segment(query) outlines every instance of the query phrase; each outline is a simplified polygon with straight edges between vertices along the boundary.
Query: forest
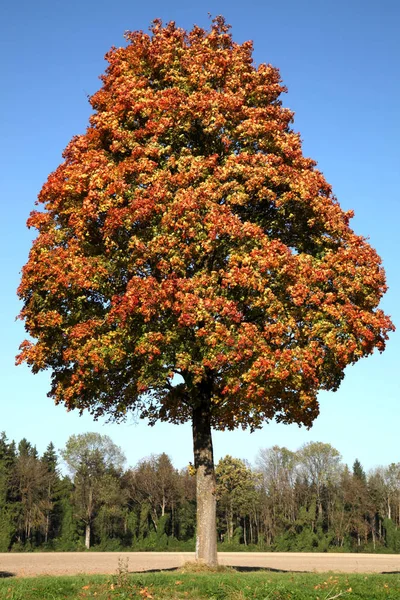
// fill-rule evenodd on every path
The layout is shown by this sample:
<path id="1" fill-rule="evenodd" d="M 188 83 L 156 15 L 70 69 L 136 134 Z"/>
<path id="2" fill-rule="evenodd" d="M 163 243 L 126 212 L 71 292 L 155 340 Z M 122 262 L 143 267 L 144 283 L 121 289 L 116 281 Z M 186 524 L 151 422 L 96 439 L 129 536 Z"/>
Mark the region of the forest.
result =
<path id="1" fill-rule="evenodd" d="M 195 542 L 196 492 L 194 469 L 190 463 L 182 470 L 176 469 L 166 453 L 143 458 L 133 467 L 126 468 L 123 452 L 108 436 L 92 433 L 71 436 L 59 453 L 51 442 L 42 456 L 26 438 L 15 444 L 3 432 L 0 437 L 0 551 L 30 551 L 123 550 L 146 551 L 193 550 Z M 344 464 L 337 449 L 326 443 L 311 441 L 294 452 L 277 446 L 260 450 L 253 467 L 245 460 L 227 455 L 216 464 L 218 550 L 278 551 L 400 552 L 400 463 L 377 467 L 367 473 L 358 459 L 350 468 Z"/>

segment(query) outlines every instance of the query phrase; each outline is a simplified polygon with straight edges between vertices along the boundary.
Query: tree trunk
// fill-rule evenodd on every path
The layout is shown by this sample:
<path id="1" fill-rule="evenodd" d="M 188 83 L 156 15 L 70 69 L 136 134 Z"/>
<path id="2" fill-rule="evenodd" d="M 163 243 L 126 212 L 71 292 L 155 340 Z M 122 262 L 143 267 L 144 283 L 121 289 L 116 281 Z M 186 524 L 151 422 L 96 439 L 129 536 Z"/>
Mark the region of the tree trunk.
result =
<path id="1" fill-rule="evenodd" d="M 153 509 L 151 516 L 151 519 L 156 532 L 158 531 L 158 517 L 156 512 L 157 511 Z"/>
<path id="2" fill-rule="evenodd" d="M 46 515 L 45 528 L 45 542 L 47 545 L 48 540 L 49 524 L 49 514 Z"/>
<path id="3" fill-rule="evenodd" d="M 86 524 L 85 533 L 85 545 L 86 549 L 90 549 L 91 528 L 90 523 L 89 522 Z"/>
<path id="4" fill-rule="evenodd" d="M 322 521 L 323 517 L 323 509 L 321 500 L 319 498 L 318 507 L 318 512 L 317 521 Z"/>
<path id="5" fill-rule="evenodd" d="M 228 541 L 232 541 L 234 532 L 233 511 L 231 503 L 230 506 L 227 510 L 227 525 L 228 529 L 227 534 L 228 532 Z"/>
<path id="6" fill-rule="evenodd" d="M 203 397 L 197 407 L 193 409 L 193 432 L 194 462 L 196 470 L 197 506 L 196 549 L 196 561 L 211 566 L 218 565 L 216 538 L 216 487 L 211 429 L 210 399 Z"/>
<path id="7" fill-rule="evenodd" d="M 226 523 L 226 528 L 228 541 L 230 541 L 230 534 L 231 530 L 230 525 L 229 511 L 227 509 L 225 517 Z"/>

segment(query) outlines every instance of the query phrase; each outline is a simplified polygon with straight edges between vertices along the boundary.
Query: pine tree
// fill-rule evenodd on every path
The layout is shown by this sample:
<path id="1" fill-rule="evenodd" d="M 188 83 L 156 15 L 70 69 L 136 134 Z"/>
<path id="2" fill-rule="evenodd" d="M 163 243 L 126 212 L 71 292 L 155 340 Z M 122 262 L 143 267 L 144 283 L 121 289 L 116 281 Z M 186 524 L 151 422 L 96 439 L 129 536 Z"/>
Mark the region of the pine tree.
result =
<path id="1" fill-rule="evenodd" d="M 366 483 L 366 475 L 364 470 L 359 460 L 357 458 L 354 462 L 353 467 L 353 476 L 359 480 L 364 483 Z"/>
<path id="2" fill-rule="evenodd" d="M 46 471 L 46 476 L 43 483 L 46 487 L 46 500 L 45 515 L 44 538 L 44 542 L 47 544 L 51 538 L 54 538 L 60 526 L 60 508 L 59 504 L 60 490 L 60 481 L 57 466 L 58 468 L 58 457 L 53 443 L 50 441 L 41 459 L 42 463 L 45 467 Z"/>
<path id="3" fill-rule="evenodd" d="M 0 552 L 5 552 L 10 549 L 16 533 L 16 514 L 18 507 L 14 493 L 13 486 L 13 470 L 15 466 L 16 457 L 15 442 L 8 442 L 5 432 L 0 433 Z"/>

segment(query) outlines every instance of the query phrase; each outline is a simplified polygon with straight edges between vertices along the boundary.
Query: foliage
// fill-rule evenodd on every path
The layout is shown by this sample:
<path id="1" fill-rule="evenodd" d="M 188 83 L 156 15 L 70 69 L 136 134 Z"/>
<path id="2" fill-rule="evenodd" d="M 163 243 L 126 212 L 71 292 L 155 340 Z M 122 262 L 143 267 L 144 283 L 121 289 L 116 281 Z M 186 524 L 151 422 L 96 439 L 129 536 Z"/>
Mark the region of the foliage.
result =
<path id="1" fill-rule="evenodd" d="M 115 521 L 120 520 L 124 500 L 119 481 L 122 473 L 122 467 L 126 459 L 119 447 L 115 445 L 108 436 L 95 433 L 86 433 L 78 435 L 73 435 L 68 439 L 65 449 L 60 453 L 74 477 L 74 487 L 73 500 L 78 518 L 85 524 L 86 530 L 85 546 L 89 549 L 91 541 L 91 530 L 93 522 L 96 517 L 101 524 L 102 538 L 114 538 Z M 103 540 L 103 545 L 109 543 Z"/>
<path id="2" fill-rule="evenodd" d="M 361 482 L 366 483 L 366 475 L 364 470 L 359 460 L 357 459 L 356 459 L 353 465 L 353 473 L 354 477 L 358 478 Z"/>
<path id="3" fill-rule="evenodd" d="M 245 463 L 228 455 L 224 458 L 220 460 L 216 467 L 216 477 L 217 485 L 216 489 L 220 519 L 224 522 L 220 529 L 227 534 L 227 541 L 238 544 L 242 541 L 244 530 L 238 525 L 234 529 L 235 518 L 243 523 L 244 529 L 246 526 L 246 515 L 254 516 L 254 510 L 257 500 L 257 477 Z M 224 534 L 221 532 L 221 540 L 224 540 Z M 244 540 L 247 545 L 246 534 Z"/>
<path id="4" fill-rule="evenodd" d="M 383 522 L 383 526 L 386 532 L 386 545 L 388 549 L 392 552 L 396 553 L 400 553 L 400 528 L 397 528 L 391 519 L 385 519 Z"/>
<path id="5" fill-rule="evenodd" d="M 209 32 L 196 26 L 189 32 L 154 20 L 150 35 L 139 31 L 127 33 L 127 47 L 113 48 L 106 56 L 109 63 L 101 89 L 89 100 L 94 111 L 86 133 L 73 138 L 64 153 L 64 162 L 50 175 L 38 198 L 43 211 L 33 211 L 27 224 L 39 231 L 23 271 L 19 294 L 24 304 L 21 315 L 33 340 L 23 342 L 18 362 L 26 361 L 34 371 L 52 370 L 51 396 L 68 407 L 121 418 L 131 409 L 154 422 L 159 419 L 179 423 L 190 419 L 200 393 L 208 388 L 212 427 L 220 429 L 248 426 L 254 429 L 275 416 L 281 421 L 311 424 L 318 413 L 317 391 L 338 389 L 345 367 L 377 349 L 383 351 L 391 322 L 377 306 L 386 288 L 380 259 L 365 239 L 355 234 L 349 226 L 352 212 L 343 212 L 314 161 L 303 157 L 299 135 L 290 128 L 294 113 L 280 105 L 283 90 L 278 70 L 267 64 L 253 65 L 252 42 L 234 43 L 223 17 L 216 17 Z"/>
<path id="6" fill-rule="evenodd" d="M 61 455 L 63 459 L 67 464 L 72 475 L 76 476 L 84 467 L 94 473 L 100 472 L 113 471 L 117 472 L 121 470 L 126 460 L 124 455 L 120 448 L 106 435 L 102 435 L 97 433 L 90 432 L 82 434 L 70 436 Z"/>
<path id="7" fill-rule="evenodd" d="M 238 458 L 226 456 L 217 465 L 217 503 L 219 551 L 271 551 L 400 552 L 400 466 L 394 463 L 366 474 L 361 464 L 352 472 L 340 462 L 339 452 L 328 445 L 313 442 L 295 452 L 279 446 L 260 450 L 256 470 Z M 193 551 L 195 547 L 195 526 L 196 504 L 195 479 L 190 473 L 190 469 L 176 470 L 165 453 L 141 459 L 136 466 L 125 471 L 115 469 L 120 462 L 106 464 L 95 451 L 95 460 L 90 460 L 84 468 L 98 468 L 90 473 L 94 479 L 89 486 L 95 495 L 90 522 L 92 549 L 115 551 L 126 549 L 138 551 Z M 57 454 L 51 443 L 41 457 L 30 443 L 25 439 L 17 452 L 15 442 L 9 442 L 4 433 L 0 436 L 0 548 L 4 551 L 75 551 L 84 549 L 87 515 L 81 502 L 86 498 L 82 488 L 85 482 L 80 478 L 78 464 L 73 478 L 60 475 Z M 69 440 L 61 453 L 64 457 L 70 445 Z M 106 448 L 113 448 L 112 442 L 107 440 Z M 316 475 L 315 465 L 319 465 L 320 474 Z M 81 441 L 93 438 L 82 435 Z M 119 450 L 114 456 L 122 457 Z"/>
<path id="8" fill-rule="evenodd" d="M 5 432 L 0 433 L 0 512 L 1 516 L 0 523 L 0 553 L 9 550 L 16 531 L 16 512 L 13 503 L 15 499 L 12 486 L 13 472 L 15 465 L 16 456 L 15 445 L 13 442 L 9 443 L 6 436 Z"/>

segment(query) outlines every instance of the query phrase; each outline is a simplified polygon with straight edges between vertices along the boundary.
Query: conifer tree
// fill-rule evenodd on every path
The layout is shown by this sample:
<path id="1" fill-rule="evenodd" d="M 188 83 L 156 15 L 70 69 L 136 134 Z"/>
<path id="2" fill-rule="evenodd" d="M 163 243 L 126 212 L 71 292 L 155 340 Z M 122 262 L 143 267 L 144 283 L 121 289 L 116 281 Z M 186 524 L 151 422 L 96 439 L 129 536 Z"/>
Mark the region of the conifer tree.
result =
<path id="1" fill-rule="evenodd" d="M 355 459 L 353 466 L 353 476 L 359 480 L 364 483 L 366 483 L 366 475 L 364 470 L 359 460 Z"/>
<path id="2" fill-rule="evenodd" d="M 13 470 L 15 466 L 16 456 L 16 451 L 14 442 L 9 442 L 4 431 L 0 435 L 0 552 L 5 552 L 10 549 L 16 530 L 15 497 L 12 483 L 13 477 Z"/>

